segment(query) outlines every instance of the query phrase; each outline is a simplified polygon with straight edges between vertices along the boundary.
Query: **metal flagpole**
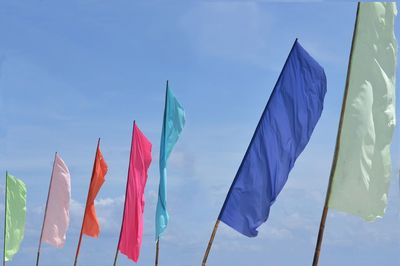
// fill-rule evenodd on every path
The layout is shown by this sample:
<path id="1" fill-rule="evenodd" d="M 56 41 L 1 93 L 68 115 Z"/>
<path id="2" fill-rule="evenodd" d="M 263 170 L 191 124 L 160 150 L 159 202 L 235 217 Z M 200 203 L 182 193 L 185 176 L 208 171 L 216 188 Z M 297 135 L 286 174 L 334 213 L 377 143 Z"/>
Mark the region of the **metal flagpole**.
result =
<path id="1" fill-rule="evenodd" d="M 323 237 L 328 210 L 328 205 L 331 192 L 331 188 L 333 179 L 335 173 L 339 150 L 340 148 L 341 133 L 346 106 L 349 86 L 349 80 L 351 72 L 352 58 L 355 42 L 357 30 L 360 2 L 358 2 L 356 16 L 355 24 L 354 28 L 350 54 L 349 57 L 349 61 L 346 80 L 344 93 L 342 106 L 339 124 L 333 161 L 331 168 L 329 180 L 325 201 L 321 219 L 317 241 L 314 256 L 313 262 L 312 266 L 317 266 L 318 264 Z"/>
<path id="2" fill-rule="evenodd" d="M 86 215 L 85 215 L 87 210 L 88 198 L 91 186 L 92 186 L 94 171 L 95 171 L 96 161 L 98 153 L 100 142 L 100 137 L 98 140 L 95 156 L 93 167 L 92 174 L 89 186 L 87 197 L 84 214 L 82 222 L 81 230 L 80 231 L 80 235 L 77 248 L 74 262 L 74 266 L 78 265 L 77 264 L 77 261 L 80 249 L 81 241 L 82 241 L 83 229 L 84 224 Z"/>
<path id="3" fill-rule="evenodd" d="M 55 165 L 57 153 L 56 151 L 54 158 L 53 166 L 51 174 L 51 178 L 50 180 L 48 192 L 46 204 L 44 212 L 44 216 L 42 226 L 39 242 L 38 250 L 37 254 L 36 265 L 37 266 L 39 265 L 39 261 L 40 255 L 41 245 L 43 233 L 45 223 L 47 212 L 49 198 L 50 194 L 50 190 L 52 185 Z"/>
<path id="4" fill-rule="evenodd" d="M 135 129 L 134 131 L 135 125 L 135 120 L 133 123 L 133 129 L 131 146 L 129 163 L 128 168 L 128 173 L 126 185 L 125 201 L 124 204 L 123 214 L 121 225 L 120 234 L 117 247 L 116 250 L 114 261 L 113 265 L 116 266 L 118 256 L 119 246 L 121 239 L 122 231 L 123 229 L 124 217 L 126 206 L 126 202 L 128 190 L 129 179 L 130 165 L 132 153 L 132 149 L 135 133 Z"/>

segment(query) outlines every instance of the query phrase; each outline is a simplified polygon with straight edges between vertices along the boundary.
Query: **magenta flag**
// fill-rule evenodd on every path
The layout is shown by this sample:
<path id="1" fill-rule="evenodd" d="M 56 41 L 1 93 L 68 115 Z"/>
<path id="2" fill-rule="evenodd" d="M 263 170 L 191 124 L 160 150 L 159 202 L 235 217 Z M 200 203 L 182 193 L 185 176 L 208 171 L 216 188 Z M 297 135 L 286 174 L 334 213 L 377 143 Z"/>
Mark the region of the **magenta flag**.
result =
<path id="1" fill-rule="evenodd" d="M 137 262 L 139 257 L 143 231 L 143 218 L 145 201 L 144 196 L 144 191 L 148 175 L 147 172 L 151 162 L 152 158 L 151 154 L 152 144 L 139 129 L 134 121 L 129 167 L 127 181 L 124 211 L 118 248 L 120 252 L 124 254 L 130 259 Z"/>
<path id="2" fill-rule="evenodd" d="M 71 192 L 71 184 L 69 171 L 66 165 L 59 155 L 57 153 L 55 157 L 48 198 L 47 209 L 46 207 L 41 241 L 45 242 L 59 248 L 64 246 L 67 231 L 69 224 L 69 215 Z"/>

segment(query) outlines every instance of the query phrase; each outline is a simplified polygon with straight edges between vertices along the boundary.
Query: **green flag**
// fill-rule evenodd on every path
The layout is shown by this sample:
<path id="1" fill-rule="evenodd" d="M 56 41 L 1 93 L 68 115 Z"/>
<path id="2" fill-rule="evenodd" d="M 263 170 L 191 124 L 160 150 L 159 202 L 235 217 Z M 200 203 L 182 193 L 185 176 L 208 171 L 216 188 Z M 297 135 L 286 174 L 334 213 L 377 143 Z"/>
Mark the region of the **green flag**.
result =
<path id="1" fill-rule="evenodd" d="M 397 11 L 395 2 L 373 2 L 360 4 L 348 81 L 348 92 L 339 144 L 338 157 L 331 188 L 331 195 L 329 201 L 329 207 L 355 215 L 369 221 L 383 216 L 387 205 L 387 196 L 391 173 L 391 159 L 390 150 L 393 132 L 395 127 L 395 90 L 397 51 L 397 43 L 394 32 L 394 22 Z"/>
<path id="2" fill-rule="evenodd" d="M 19 250 L 20 244 L 24 236 L 25 223 L 26 217 L 26 186 L 22 181 L 7 173 L 6 176 L 6 207 L 5 211 L 6 219 L 5 224 L 5 228 L 4 261 L 10 261 L 17 252 Z"/>

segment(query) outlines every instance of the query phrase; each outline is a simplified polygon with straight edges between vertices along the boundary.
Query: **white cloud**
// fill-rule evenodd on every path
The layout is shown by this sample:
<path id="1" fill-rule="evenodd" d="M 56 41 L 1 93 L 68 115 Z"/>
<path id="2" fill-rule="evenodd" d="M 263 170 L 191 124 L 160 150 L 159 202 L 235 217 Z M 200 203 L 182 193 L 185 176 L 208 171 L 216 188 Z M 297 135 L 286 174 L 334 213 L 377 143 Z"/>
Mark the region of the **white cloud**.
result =
<path id="1" fill-rule="evenodd" d="M 95 204 L 96 208 L 102 208 L 119 206 L 123 204 L 124 202 L 124 196 L 120 196 L 115 198 L 109 198 L 111 197 L 104 198 L 97 200 L 95 200 Z"/>
<path id="2" fill-rule="evenodd" d="M 118 232 L 121 225 L 124 202 L 125 196 L 119 196 L 114 198 L 109 198 L 111 197 L 100 199 L 95 201 L 96 211 L 101 227 L 102 232 L 108 233 L 113 232 Z"/>
<path id="3" fill-rule="evenodd" d="M 124 196 L 119 196 L 111 199 L 111 197 L 96 199 L 95 201 L 96 213 L 101 227 L 101 231 L 107 233 L 116 231 L 120 227 L 122 215 L 123 206 L 124 202 Z M 85 204 L 77 201 L 71 198 L 70 212 L 71 220 L 71 227 L 75 230 L 80 230 L 81 225 L 84 213 Z"/>
<path id="4" fill-rule="evenodd" d="M 71 199 L 70 204 L 70 215 L 76 217 L 82 217 L 83 215 L 84 209 L 84 205 L 81 203 L 73 199 Z"/>

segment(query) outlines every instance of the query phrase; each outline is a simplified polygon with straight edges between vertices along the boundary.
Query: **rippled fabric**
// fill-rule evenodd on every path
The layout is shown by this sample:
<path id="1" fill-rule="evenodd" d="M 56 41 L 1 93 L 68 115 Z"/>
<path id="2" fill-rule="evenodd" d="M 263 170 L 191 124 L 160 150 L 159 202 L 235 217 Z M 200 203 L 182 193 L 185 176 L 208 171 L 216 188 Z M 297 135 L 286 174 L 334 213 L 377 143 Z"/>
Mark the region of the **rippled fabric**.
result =
<path id="1" fill-rule="evenodd" d="M 7 174 L 6 179 L 7 179 L 6 192 L 6 211 L 5 213 L 6 217 L 5 240 L 5 261 L 11 261 L 13 257 L 18 251 L 21 243 L 24 237 L 25 226 L 26 216 L 26 185 L 20 180 L 9 174 Z"/>
<path id="2" fill-rule="evenodd" d="M 339 146 L 338 159 L 333 179 L 329 207 L 355 215 L 367 220 L 373 220 L 384 215 L 387 202 L 387 195 L 391 173 L 391 164 L 390 147 L 395 124 L 395 83 L 397 44 L 394 33 L 394 21 L 397 11 L 395 3 L 372 2 L 374 3 L 360 3 L 359 14 L 350 70 L 348 94 Z"/>
<path id="3" fill-rule="evenodd" d="M 59 248 L 63 247 L 66 239 L 66 234 L 68 229 L 70 218 L 69 216 L 70 212 L 71 186 L 70 173 L 68 168 L 60 156 L 56 153 L 50 188 L 47 208 L 45 216 L 43 231 L 42 241 Z"/>
<path id="4" fill-rule="evenodd" d="M 123 219 L 118 249 L 130 259 L 137 262 L 139 258 L 143 232 L 143 222 L 145 202 L 144 191 L 148 176 L 148 171 L 152 158 L 151 154 L 152 144 L 140 130 L 135 123 L 132 138 L 132 142 L 126 190 Z"/>
<path id="5" fill-rule="evenodd" d="M 167 84 L 164 117 L 161 139 L 160 150 L 159 168 L 160 170 L 160 178 L 158 198 L 155 221 L 156 219 L 156 240 L 160 237 L 161 233 L 166 229 L 169 219 L 169 215 L 167 211 L 167 160 L 182 131 L 185 124 L 185 112 L 183 108 L 172 93 Z"/>
<path id="6" fill-rule="evenodd" d="M 85 210 L 83 227 L 82 229 L 82 233 L 89 236 L 94 237 L 98 237 L 100 233 L 100 225 L 96 214 L 95 203 L 95 199 L 102 186 L 105 181 L 105 177 L 108 171 L 108 167 L 106 162 L 102 154 L 99 145 L 97 149 L 95 161 L 91 179 L 90 186 L 87 198 L 87 205 Z"/>
<path id="7" fill-rule="evenodd" d="M 268 219 L 271 206 L 287 181 L 288 175 L 296 160 L 307 144 L 321 114 L 326 90 L 326 78 L 323 68 L 304 50 L 300 44 L 296 41 L 291 51 L 261 118 L 228 194 L 220 214 L 219 219 L 242 234 L 253 238 L 258 233 L 257 228 Z"/>

